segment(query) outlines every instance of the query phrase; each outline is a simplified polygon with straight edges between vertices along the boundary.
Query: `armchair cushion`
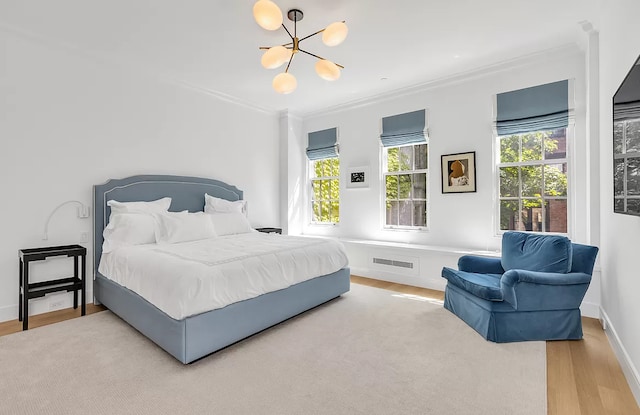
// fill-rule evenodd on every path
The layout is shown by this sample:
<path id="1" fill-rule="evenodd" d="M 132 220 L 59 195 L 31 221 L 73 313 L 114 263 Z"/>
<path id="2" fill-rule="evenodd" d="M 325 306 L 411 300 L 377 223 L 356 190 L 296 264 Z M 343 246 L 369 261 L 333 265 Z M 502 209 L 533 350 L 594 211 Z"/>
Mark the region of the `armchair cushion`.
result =
<path id="1" fill-rule="evenodd" d="M 503 294 L 500 285 L 501 274 L 484 274 L 468 272 L 456 270 L 447 267 L 443 267 L 442 276 L 448 280 L 452 284 L 476 296 L 489 301 L 499 301 L 503 300 Z"/>
<path id="2" fill-rule="evenodd" d="M 503 234 L 502 243 L 502 255 L 501 264 L 505 271 L 515 269 L 519 269 L 533 271 L 555 273 L 566 273 L 570 272 L 572 265 L 572 243 L 567 237 L 552 235 L 540 235 L 521 232 L 507 232 Z"/>

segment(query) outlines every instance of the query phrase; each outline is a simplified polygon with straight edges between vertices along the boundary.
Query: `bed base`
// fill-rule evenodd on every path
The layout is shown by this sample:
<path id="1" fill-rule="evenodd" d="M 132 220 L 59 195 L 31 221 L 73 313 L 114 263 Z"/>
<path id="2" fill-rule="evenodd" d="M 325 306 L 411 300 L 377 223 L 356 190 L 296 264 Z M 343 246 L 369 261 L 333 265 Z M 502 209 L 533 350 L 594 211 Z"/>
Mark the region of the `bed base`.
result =
<path id="1" fill-rule="evenodd" d="M 137 294 L 97 273 L 94 283 L 94 294 L 96 299 L 125 321 L 181 362 L 187 364 L 306 311 L 333 299 L 350 290 L 350 269 L 344 268 L 336 272 L 299 283 L 284 289 L 273 292 L 180 320 L 173 319 Z"/>

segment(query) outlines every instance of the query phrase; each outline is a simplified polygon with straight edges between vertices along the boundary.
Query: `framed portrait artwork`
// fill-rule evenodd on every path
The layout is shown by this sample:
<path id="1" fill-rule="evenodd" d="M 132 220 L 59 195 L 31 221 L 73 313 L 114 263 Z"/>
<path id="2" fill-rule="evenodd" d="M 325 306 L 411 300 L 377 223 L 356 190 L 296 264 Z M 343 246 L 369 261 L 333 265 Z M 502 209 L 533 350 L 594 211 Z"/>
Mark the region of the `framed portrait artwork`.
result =
<path id="1" fill-rule="evenodd" d="M 367 165 L 362 167 L 354 167 L 348 168 L 346 178 L 346 188 L 365 188 L 369 186 L 369 169 Z"/>
<path id="2" fill-rule="evenodd" d="M 476 192 L 476 179 L 475 156 L 475 151 L 471 152 L 442 155 L 441 158 L 442 184 L 442 193 L 455 193 Z"/>

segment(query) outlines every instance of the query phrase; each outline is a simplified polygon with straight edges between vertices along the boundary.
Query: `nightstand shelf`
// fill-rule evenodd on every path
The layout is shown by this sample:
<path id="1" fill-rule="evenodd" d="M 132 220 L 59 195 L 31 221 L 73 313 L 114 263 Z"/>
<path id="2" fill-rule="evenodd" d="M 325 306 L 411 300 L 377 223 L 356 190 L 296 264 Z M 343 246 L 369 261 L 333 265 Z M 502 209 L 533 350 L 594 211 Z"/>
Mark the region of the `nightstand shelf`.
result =
<path id="1" fill-rule="evenodd" d="M 273 233 L 282 234 L 282 230 L 281 228 L 267 227 L 263 227 L 261 228 L 257 228 L 255 229 L 259 232 L 266 233 Z"/>
<path id="2" fill-rule="evenodd" d="M 79 245 L 60 246 L 23 249 L 19 250 L 19 320 L 23 322 L 23 330 L 28 330 L 28 305 L 30 299 L 42 297 L 49 293 L 64 291 L 73 292 L 73 306 L 75 310 L 78 306 L 78 292 L 81 291 L 81 316 L 86 314 L 85 294 L 86 276 L 86 248 Z M 73 276 L 33 283 L 29 283 L 29 262 L 41 261 L 58 256 L 74 257 L 74 265 Z"/>

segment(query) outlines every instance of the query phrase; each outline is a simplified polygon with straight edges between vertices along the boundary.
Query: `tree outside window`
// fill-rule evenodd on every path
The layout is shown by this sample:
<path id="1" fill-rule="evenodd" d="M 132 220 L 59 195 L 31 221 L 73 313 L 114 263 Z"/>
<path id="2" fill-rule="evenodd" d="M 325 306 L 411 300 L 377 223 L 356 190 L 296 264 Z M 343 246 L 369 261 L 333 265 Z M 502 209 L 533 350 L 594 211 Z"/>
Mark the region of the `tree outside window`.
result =
<path id="1" fill-rule="evenodd" d="M 539 131 L 499 137 L 498 187 L 499 191 L 499 229 L 542 232 L 567 233 L 568 164 L 567 155 L 567 129 L 563 128 L 549 131 Z"/>
<path id="2" fill-rule="evenodd" d="M 312 223 L 339 223 L 340 200 L 339 202 L 340 191 L 339 187 L 340 165 L 338 157 L 310 161 L 312 196 L 311 200 L 312 218 Z"/>
<path id="3" fill-rule="evenodd" d="M 428 159 L 427 144 L 415 144 L 398 147 L 385 147 L 383 164 L 385 195 L 385 227 L 396 228 L 423 228 L 427 226 L 427 183 Z"/>

